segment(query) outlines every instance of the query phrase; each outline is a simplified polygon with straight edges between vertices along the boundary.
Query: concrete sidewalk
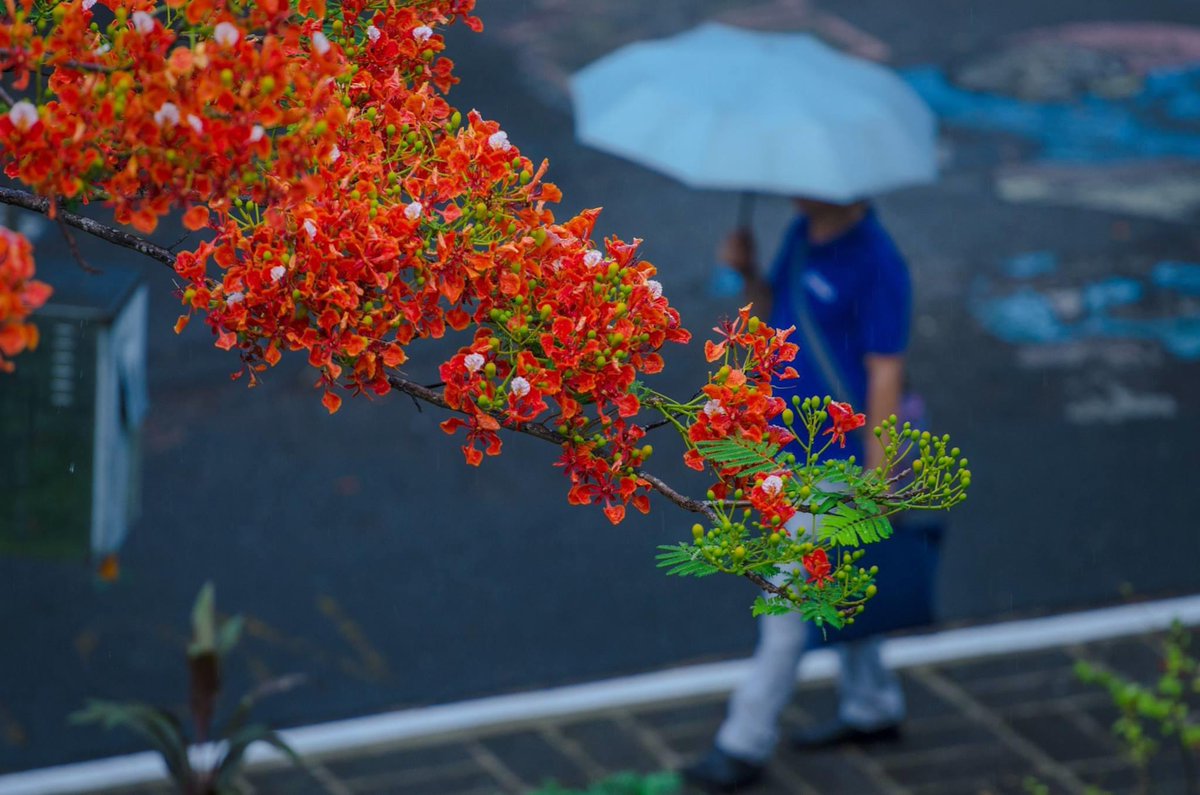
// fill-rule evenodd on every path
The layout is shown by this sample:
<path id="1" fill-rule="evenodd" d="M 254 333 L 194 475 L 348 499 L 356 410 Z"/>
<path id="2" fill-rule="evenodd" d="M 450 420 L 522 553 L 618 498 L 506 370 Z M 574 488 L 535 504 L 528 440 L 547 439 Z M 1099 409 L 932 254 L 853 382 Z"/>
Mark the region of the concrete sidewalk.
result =
<path id="1" fill-rule="evenodd" d="M 1026 792 L 1025 778 L 1035 776 L 1054 793 L 1085 793 L 1090 784 L 1115 794 L 1133 792 L 1138 778 L 1108 731 L 1118 714 L 1106 693 L 1078 682 L 1071 668 L 1079 659 L 1100 663 L 1146 684 L 1158 678 L 1161 635 L 1153 634 L 957 662 L 911 667 L 902 673 L 912 715 L 900 742 L 806 754 L 783 749 L 771 764 L 767 780 L 747 793 L 808 795 L 997 795 Z M 246 777 L 245 792 L 257 795 L 358 795 L 396 793 L 407 795 L 484 795 L 528 792 L 551 781 L 579 788 L 619 771 L 648 772 L 674 768 L 706 750 L 725 710 L 723 697 L 706 698 L 572 715 L 310 760 L 310 772 L 287 768 L 254 768 Z M 785 718 L 789 730 L 831 715 L 836 694 L 829 681 L 802 685 Z M 1184 768 L 1175 755 L 1152 767 L 1153 793 L 1185 793 Z M 165 785 L 109 790 L 105 795 L 167 795 Z"/>

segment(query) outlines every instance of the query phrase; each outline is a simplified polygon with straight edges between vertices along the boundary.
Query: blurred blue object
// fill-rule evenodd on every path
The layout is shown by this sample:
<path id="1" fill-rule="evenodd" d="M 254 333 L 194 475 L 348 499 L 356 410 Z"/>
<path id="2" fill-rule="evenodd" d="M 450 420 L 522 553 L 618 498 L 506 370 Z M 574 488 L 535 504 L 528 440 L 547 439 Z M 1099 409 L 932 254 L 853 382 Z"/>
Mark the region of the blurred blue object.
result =
<path id="1" fill-rule="evenodd" d="M 1133 97 L 1115 100 L 1087 94 L 1072 102 L 1036 102 L 999 94 L 966 89 L 954 84 L 939 66 L 921 66 L 904 70 L 904 77 L 946 123 L 970 129 L 1013 134 L 1038 143 L 1042 159 L 1061 162 L 1088 163 L 1117 162 L 1147 158 L 1177 157 L 1200 160 L 1200 136 L 1194 125 L 1183 125 L 1200 117 L 1200 68 L 1149 75 L 1142 93 Z M 1163 123 L 1164 116 L 1178 123 Z"/>
<path id="2" fill-rule="evenodd" d="M 933 114 L 914 90 L 887 67 L 841 53 L 808 35 L 757 32 L 711 23 L 670 38 L 627 45 L 583 69 L 571 79 L 578 137 L 582 142 L 667 174 L 692 187 L 770 193 L 846 202 L 904 186 L 930 182 L 936 177 L 936 124 Z"/>
<path id="3" fill-rule="evenodd" d="M 727 298 L 741 295 L 744 290 L 744 279 L 741 274 L 729 267 L 722 265 L 717 265 L 713 270 L 708 289 L 711 297 L 720 298 Z"/>
<path id="4" fill-rule="evenodd" d="M 1073 336 L 1071 329 L 1060 319 L 1050 299 L 1041 293 L 1029 287 L 1023 287 L 1011 295 L 972 302 L 972 312 L 984 328 L 1000 339 L 1013 344 L 1049 343 L 1066 341 Z"/>
<path id="5" fill-rule="evenodd" d="M 1142 284 L 1137 280 L 1125 277 L 1112 277 L 1084 286 L 1082 296 L 1084 305 L 1090 313 L 1099 313 L 1113 307 L 1135 303 L 1141 300 L 1143 293 Z"/>
<path id="6" fill-rule="evenodd" d="M 1162 261 L 1155 265 L 1151 275 L 1151 280 L 1156 286 L 1183 294 L 1200 296 L 1200 264 L 1180 261 Z"/>
<path id="7" fill-rule="evenodd" d="M 1009 258 L 1001 262 L 1001 267 L 1008 276 L 1017 279 L 1028 279 L 1053 274 L 1058 268 L 1058 255 L 1051 251 L 1043 250 L 1023 253 Z"/>

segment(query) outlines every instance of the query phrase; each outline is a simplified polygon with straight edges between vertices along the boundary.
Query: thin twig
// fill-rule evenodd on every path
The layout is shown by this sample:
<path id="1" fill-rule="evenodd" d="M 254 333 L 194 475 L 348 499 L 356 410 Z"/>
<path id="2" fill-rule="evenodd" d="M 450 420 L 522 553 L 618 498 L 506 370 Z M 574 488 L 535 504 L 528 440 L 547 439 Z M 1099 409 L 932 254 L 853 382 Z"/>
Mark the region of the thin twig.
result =
<path id="1" fill-rule="evenodd" d="M 55 216 L 55 220 L 65 240 L 72 255 L 79 266 L 85 272 L 94 275 L 99 275 L 103 271 L 88 264 L 84 258 L 80 250 L 77 242 L 70 228 L 63 218 L 61 208 Z"/>
<path id="2" fill-rule="evenodd" d="M 0 85 L 0 100 L 2 100 L 11 107 L 16 104 L 16 100 Z"/>
<path id="3" fill-rule="evenodd" d="M 745 572 L 743 576 L 761 589 L 771 594 L 788 600 L 789 601 L 794 601 L 793 596 L 789 593 L 785 587 L 775 585 L 765 578 L 758 574 L 753 572 Z"/>
<path id="4" fill-rule="evenodd" d="M 716 513 L 708 502 L 688 497 L 678 492 L 656 476 L 639 469 L 636 474 L 672 502 L 685 510 L 703 514 L 712 521 L 717 521 Z"/>
<path id="5" fill-rule="evenodd" d="M 173 269 L 176 257 L 170 250 L 138 236 L 115 229 L 97 221 L 58 209 L 56 216 L 60 222 L 112 243 L 145 255 Z M 701 514 L 715 522 L 718 518 L 710 503 L 685 496 L 654 475 L 639 469 L 636 475 L 677 506 L 688 511 Z M 397 376 L 389 376 L 388 381 L 393 388 L 410 396 L 416 401 L 422 401 L 458 413 L 467 413 L 462 410 L 451 407 L 442 395 L 433 389 Z M 0 202 L 48 215 L 52 206 L 49 200 L 24 191 L 0 186 Z M 539 424 L 513 424 L 500 415 L 493 415 L 501 425 L 511 431 L 525 434 L 561 446 L 564 439 L 555 431 Z M 759 575 L 748 572 L 744 575 L 761 588 L 775 595 L 787 598 L 786 591 L 774 586 Z"/>
<path id="6" fill-rule="evenodd" d="M 176 258 L 174 253 L 141 237 L 113 228 L 95 220 L 59 209 L 55 215 L 68 225 L 99 238 L 147 256 L 173 268 Z M 51 206 L 50 200 L 27 192 L 0 186 L 0 203 L 7 204 L 50 216 Z"/>
<path id="7" fill-rule="evenodd" d="M 451 407 L 442 395 L 431 388 L 397 376 L 389 376 L 388 381 L 393 388 L 415 398 L 442 408 L 462 414 L 467 414 L 464 410 Z M 508 422 L 504 416 L 495 413 L 491 414 L 501 425 L 509 430 L 532 436 L 557 445 L 561 445 L 563 441 L 562 437 L 552 430 L 536 424 L 515 424 Z"/>
<path id="8" fill-rule="evenodd" d="M 82 71 L 86 71 L 100 73 L 111 73 L 113 69 L 102 64 L 83 62 L 73 60 L 69 60 L 58 64 L 49 65 L 39 64 L 37 68 L 44 75 L 52 74 L 54 69 L 61 67 Z M 7 48 L 0 48 L 0 56 L 12 56 L 19 51 Z"/>
<path id="9" fill-rule="evenodd" d="M 188 231 L 171 245 L 166 248 L 173 252 L 194 233 Z"/>
<path id="10" fill-rule="evenodd" d="M 664 419 L 657 422 L 644 426 L 644 431 L 649 432 L 658 428 L 671 424 L 672 420 L 668 419 Z"/>

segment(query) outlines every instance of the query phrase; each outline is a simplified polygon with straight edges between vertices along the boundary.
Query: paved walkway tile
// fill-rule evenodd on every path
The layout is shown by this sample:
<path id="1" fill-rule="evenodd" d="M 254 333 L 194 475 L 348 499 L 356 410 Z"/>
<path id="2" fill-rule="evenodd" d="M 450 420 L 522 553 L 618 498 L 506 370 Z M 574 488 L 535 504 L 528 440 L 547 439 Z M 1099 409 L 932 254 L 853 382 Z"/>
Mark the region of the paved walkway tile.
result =
<path id="1" fill-rule="evenodd" d="M 911 714 L 902 737 L 896 742 L 801 754 L 782 743 L 762 783 L 745 791 L 747 795 L 1026 795 L 1025 779 L 1035 777 L 1054 795 L 1086 795 L 1091 785 L 1117 795 L 1132 795 L 1139 785 L 1136 770 L 1122 756 L 1109 728 L 1118 715 L 1105 693 L 1079 683 L 1071 670 L 1078 659 L 1087 659 L 1147 682 L 1157 677 L 1156 637 L 1137 638 L 907 670 L 902 674 Z M 725 713 L 725 697 L 704 698 L 546 720 L 508 729 L 496 727 L 473 734 L 308 760 L 308 770 L 275 767 L 250 771 L 245 780 L 246 795 L 518 795 L 553 782 L 568 787 L 582 787 L 621 771 L 651 772 L 674 768 L 707 750 Z M 783 717 L 783 734 L 833 715 L 837 694 L 830 683 L 802 685 Z M 1148 774 L 1156 795 L 1185 794 L 1183 765 L 1177 756 L 1155 762 Z M 105 795 L 165 795 L 166 788 L 155 786 L 114 791 Z"/>

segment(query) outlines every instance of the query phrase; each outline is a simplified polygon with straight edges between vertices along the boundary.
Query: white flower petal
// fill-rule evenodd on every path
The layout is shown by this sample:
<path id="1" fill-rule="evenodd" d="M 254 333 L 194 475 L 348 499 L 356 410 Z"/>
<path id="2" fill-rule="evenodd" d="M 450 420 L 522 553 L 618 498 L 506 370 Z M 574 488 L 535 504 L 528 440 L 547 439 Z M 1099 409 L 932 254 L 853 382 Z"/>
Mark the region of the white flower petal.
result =
<path id="1" fill-rule="evenodd" d="M 227 295 L 225 303 L 228 308 L 236 304 L 243 302 L 245 298 L 245 294 L 240 291 L 236 291 Z"/>
<path id="2" fill-rule="evenodd" d="M 422 25 L 413 29 L 412 34 L 414 39 L 420 42 L 428 41 L 433 36 L 433 30 L 428 26 Z"/>
<path id="3" fill-rule="evenodd" d="M 321 31 L 316 31 L 311 38 L 312 46 L 318 55 L 325 55 L 331 48 L 330 43 L 325 35 Z"/>
<path id="4" fill-rule="evenodd" d="M 517 376 L 510 382 L 510 390 L 513 395 L 518 398 L 523 397 L 529 393 L 531 388 L 529 381 L 523 377 Z"/>
<path id="5" fill-rule="evenodd" d="M 509 150 L 512 146 L 508 139 L 507 133 L 502 130 L 496 132 L 489 136 L 488 141 L 490 147 L 494 149 L 499 149 L 505 151 Z"/>
<path id="6" fill-rule="evenodd" d="M 604 255 L 599 251 L 591 248 L 584 256 L 584 264 L 590 268 L 599 265 L 604 259 Z"/>
<path id="7" fill-rule="evenodd" d="M 415 220 L 420 217 L 424 209 L 422 203 L 418 201 L 413 201 L 404 208 L 405 216 L 411 220 Z"/>
<path id="8" fill-rule="evenodd" d="M 657 299 L 661 297 L 663 292 L 663 287 L 661 283 L 655 280 L 647 280 L 646 286 L 653 298 Z"/>
<path id="9" fill-rule="evenodd" d="M 303 228 L 310 238 L 314 240 L 317 233 L 317 227 L 311 219 L 306 219 L 303 224 Z"/>
<path id="10" fill-rule="evenodd" d="M 91 9 L 95 4 L 97 0 L 83 0 L 82 5 L 83 10 L 87 11 Z"/>
<path id="11" fill-rule="evenodd" d="M 222 47 L 231 47 L 237 44 L 241 36 L 240 30 L 230 22 L 225 21 L 217 24 L 214 29 L 213 37 L 215 42 Z"/>
<path id="12" fill-rule="evenodd" d="M 277 282 L 281 280 L 286 273 L 286 268 L 282 265 L 275 265 L 270 272 L 270 276 L 273 282 Z"/>
<path id="13" fill-rule="evenodd" d="M 156 24 L 153 16 L 144 11 L 135 11 L 132 15 L 133 26 L 138 33 L 145 35 L 154 31 Z"/>
<path id="14" fill-rule="evenodd" d="M 705 404 L 702 409 L 705 415 L 711 418 L 718 415 L 725 414 L 725 410 L 719 400 L 715 399 L 710 399 Z"/>
<path id="15" fill-rule="evenodd" d="M 254 143 L 262 139 L 265 133 L 264 128 L 260 125 L 254 125 L 251 130 L 248 139 L 249 143 Z"/>
<path id="16" fill-rule="evenodd" d="M 174 103 L 166 102 L 154 113 L 153 119 L 160 127 L 165 126 L 173 126 L 178 124 L 180 120 L 180 113 L 178 108 Z"/>
<path id="17" fill-rule="evenodd" d="M 771 475 L 764 479 L 760 487 L 763 492 L 772 496 L 778 495 L 782 491 L 783 485 L 783 481 L 779 476 Z"/>
<path id="18" fill-rule="evenodd" d="M 187 119 L 188 123 L 196 133 L 203 133 L 203 124 L 200 118 L 192 114 L 188 114 Z"/>
<path id="19" fill-rule="evenodd" d="M 18 130 L 25 131 L 32 127 L 38 120 L 38 111 L 36 106 L 31 102 L 27 100 L 20 100 L 13 105 L 8 114 L 11 122 Z"/>
<path id="20" fill-rule="evenodd" d="M 382 34 L 380 30 L 374 25 L 370 25 L 367 29 L 367 35 L 370 41 L 374 42 L 378 41 Z"/>
<path id="21" fill-rule="evenodd" d="M 471 353 L 464 357 L 464 367 L 471 373 L 475 373 L 484 367 L 485 363 L 485 359 L 480 353 Z"/>
<path id="22" fill-rule="evenodd" d="M 329 155 L 329 161 L 332 163 L 336 162 L 341 156 L 341 152 L 339 147 L 335 143 L 331 149 Z"/>

